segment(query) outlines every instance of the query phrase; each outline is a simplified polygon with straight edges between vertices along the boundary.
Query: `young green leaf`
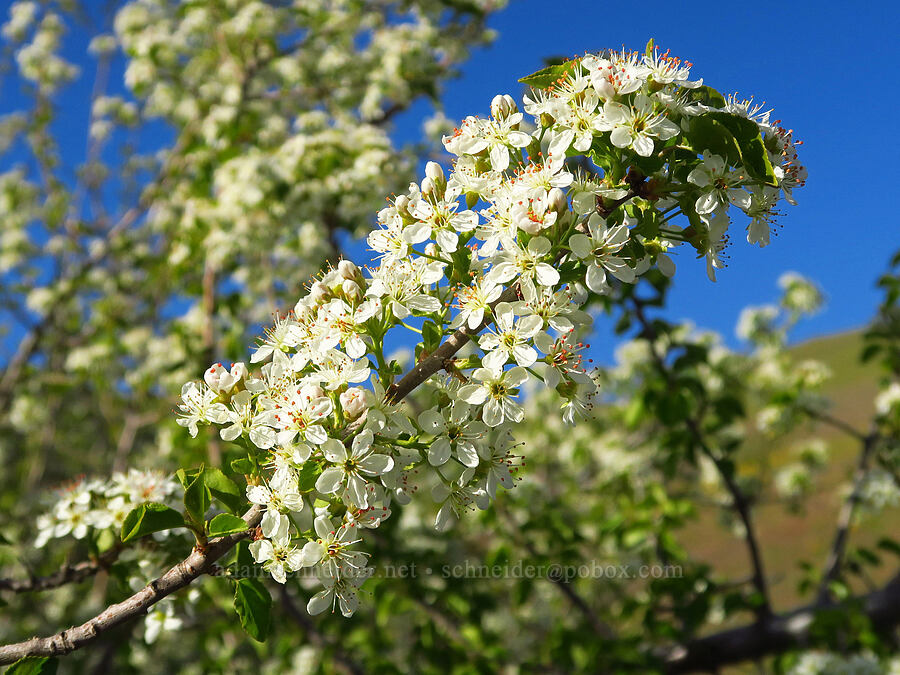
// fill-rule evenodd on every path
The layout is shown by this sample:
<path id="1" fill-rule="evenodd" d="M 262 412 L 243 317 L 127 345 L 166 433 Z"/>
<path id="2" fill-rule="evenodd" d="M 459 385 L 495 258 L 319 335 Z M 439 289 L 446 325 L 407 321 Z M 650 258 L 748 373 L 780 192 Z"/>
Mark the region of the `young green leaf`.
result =
<path id="1" fill-rule="evenodd" d="M 177 511 L 160 503 L 148 502 L 137 507 L 128 513 L 124 520 L 121 532 L 121 541 L 126 542 L 150 533 L 177 528 L 184 526 L 184 517 Z"/>
<path id="2" fill-rule="evenodd" d="M 546 89 L 569 73 L 573 71 L 577 62 L 575 61 L 568 61 L 561 64 L 548 66 L 528 76 L 519 79 L 520 82 L 537 89 Z"/>
<path id="3" fill-rule="evenodd" d="M 235 589 L 234 608 L 240 619 L 242 628 L 254 639 L 261 642 L 265 641 L 270 627 L 270 613 L 272 602 L 269 592 L 259 580 L 250 578 L 237 580 Z"/>
<path id="4" fill-rule="evenodd" d="M 5 672 L 14 675 L 54 675 L 57 671 L 58 663 L 58 659 L 54 657 L 38 657 L 30 656 L 21 659 L 12 664 Z"/>
<path id="5" fill-rule="evenodd" d="M 209 508 L 211 500 L 210 492 L 207 487 L 204 480 L 204 475 L 200 472 L 185 489 L 184 499 L 184 503 L 188 513 L 196 523 L 201 524 L 204 522 L 205 513 Z"/>
<path id="6" fill-rule="evenodd" d="M 242 490 L 238 487 L 236 483 L 217 468 L 209 467 L 202 472 L 204 483 L 211 493 L 213 497 L 217 499 L 233 513 L 240 513 L 246 506 L 247 502 Z"/>
<path id="7" fill-rule="evenodd" d="M 222 513 L 213 517 L 209 523 L 208 532 L 210 536 L 220 536 L 242 532 L 247 529 L 247 524 L 242 518 L 229 514 Z"/>

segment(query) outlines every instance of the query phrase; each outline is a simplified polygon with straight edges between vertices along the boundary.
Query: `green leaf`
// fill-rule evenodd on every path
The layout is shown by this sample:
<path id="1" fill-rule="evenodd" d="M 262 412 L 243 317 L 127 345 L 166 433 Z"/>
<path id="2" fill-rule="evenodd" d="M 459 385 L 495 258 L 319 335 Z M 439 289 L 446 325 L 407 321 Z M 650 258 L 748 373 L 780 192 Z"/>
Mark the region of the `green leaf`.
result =
<path id="1" fill-rule="evenodd" d="M 201 524 L 204 522 L 206 512 L 209 508 L 211 500 L 210 492 L 205 483 L 203 474 L 201 473 L 195 477 L 191 483 L 186 487 L 184 497 L 184 503 L 188 513 L 196 523 Z"/>
<path id="2" fill-rule="evenodd" d="M 736 114 L 714 111 L 707 113 L 704 116 L 715 120 L 727 128 L 739 142 L 750 140 L 759 136 L 760 132 L 758 125 L 748 118 Z"/>
<path id="3" fill-rule="evenodd" d="M 231 462 L 231 469 L 236 473 L 244 475 L 250 475 L 253 470 L 253 464 L 249 458 L 239 458 Z"/>
<path id="4" fill-rule="evenodd" d="M 243 519 L 233 515 L 224 513 L 214 516 L 209 523 L 208 530 L 210 536 L 220 536 L 242 532 L 247 529 L 247 524 Z"/>
<path id="5" fill-rule="evenodd" d="M 759 127 L 755 122 L 742 116 L 723 112 L 711 112 L 706 115 L 724 126 L 732 133 L 738 144 L 741 153 L 742 163 L 752 177 L 772 185 L 776 185 L 776 178 L 762 139 Z"/>
<path id="6" fill-rule="evenodd" d="M 235 589 L 234 608 L 240 619 L 242 628 L 254 639 L 261 642 L 265 641 L 269 630 L 270 622 L 270 612 L 272 601 L 270 594 L 263 584 L 257 579 L 248 578 L 237 580 Z"/>
<path id="7" fill-rule="evenodd" d="M 576 61 L 568 61 L 561 64 L 548 66 L 529 75 L 520 79 L 519 82 L 537 89 L 545 89 L 567 75 L 574 70 Z"/>
<path id="8" fill-rule="evenodd" d="M 450 255 L 453 265 L 448 277 L 449 281 L 459 281 L 463 282 L 468 280 L 469 271 L 471 262 L 471 251 L 468 247 L 460 245 L 455 252 Z"/>
<path id="9" fill-rule="evenodd" d="M 186 470 L 182 468 L 176 471 L 175 475 L 184 488 L 187 488 L 199 473 L 201 469 Z"/>
<path id="10" fill-rule="evenodd" d="M 181 513 L 163 504 L 152 502 L 148 502 L 137 507 L 128 513 L 124 520 L 121 532 L 121 541 L 126 542 L 150 533 L 183 527 L 185 523 Z"/>
<path id="11" fill-rule="evenodd" d="M 723 108 L 726 104 L 726 100 L 717 90 L 705 85 L 703 85 L 694 89 L 690 90 L 689 97 L 692 102 L 697 102 L 717 108 Z"/>
<path id="12" fill-rule="evenodd" d="M 217 468 L 211 467 L 205 468 L 202 475 L 205 484 L 213 496 L 234 513 L 239 513 L 245 507 L 247 502 L 243 493 L 236 483 Z"/>
<path id="13" fill-rule="evenodd" d="M 648 59 L 653 56 L 655 47 L 654 39 L 650 38 L 647 43 L 645 49 L 645 55 Z"/>
<path id="14" fill-rule="evenodd" d="M 751 177 L 755 178 L 764 182 L 769 185 L 773 186 L 777 186 L 777 178 L 761 137 L 757 137 L 741 144 L 744 165 Z"/>
<path id="15" fill-rule="evenodd" d="M 714 118 L 709 113 L 692 119 L 687 137 L 693 149 L 699 153 L 708 152 L 719 155 L 725 159 L 728 164 L 733 166 L 742 164 L 741 151 L 737 141 L 730 129 Z"/>
<path id="16" fill-rule="evenodd" d="M 54 657 L 38 657 L 30 656 L 19 660 L 14 663 L 5 671 L 7 675 L 54 675 L 57 671 L 58 663 L 58 659 Z"/>
<path id="17" fill-rule="evenodd" d="M 434 321 L 427 321 L 423 324 L 422 331 L 424 348 L 429 354 L 434 352 L 440 345 L 442 336 L 442 331 Z"/>
<path id="18" fill-rule="evenodd" d="M 298 487 L 301 493 L 309 491 L 313 489 L 318 478 L 322 471 L 322 467 L 315 462 L 308 461 L 301 466 L 297 473 Z"/>

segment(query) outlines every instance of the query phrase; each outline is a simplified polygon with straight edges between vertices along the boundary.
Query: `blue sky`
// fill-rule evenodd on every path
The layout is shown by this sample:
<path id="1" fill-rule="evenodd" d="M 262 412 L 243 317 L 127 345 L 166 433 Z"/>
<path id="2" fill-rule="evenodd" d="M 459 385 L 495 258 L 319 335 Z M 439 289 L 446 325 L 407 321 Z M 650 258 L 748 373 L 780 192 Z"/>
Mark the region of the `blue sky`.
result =
<path id="1" fill-rule="evenodd" d="M 795 337 L 800 339 L 861 326 L 871 318 L 880 298 L 873 283 L 900 242 L 900 229 L 895 213 L 897 140 L 894 121 L 898 108 L 896 35 L 900 34 L 900 13 L 888 3 L 793 2 L 779 5 L 642 2 L 635 4 L 576 1 L 551 4 L 538 0 L 515 0 L 489 20 L 499 36 L 492 47 L 477 50 L 461 69 L 461 76 L 445 86 L 443 100 L 446 114 L 455 121 L 471 114 L 485 115 L 495 93 L 522 94 L 517 79 L 542 67 L 545 56 L 574 56 L 608 47 L 642 49 L 651 36 L 663 49 L 694 63 L 693 74 L 724 93 L 735 91 L 773 106 L 777 117 L 804 142 L 801 159 L 810 172 L 807 186 L 797 194 L 799 206 L 787 207 L 780 231 L 767 249 L 752 248 L 738 236 L 729 251 L 730 261 L 715 285 L 707 280 L 704 264 L 686 251 L 677 257 L 679 269 L 667 316 L 723 332 L 734 343 L 733 328 L 741 307 L 773 301 L 777 296 L 776 281 L 781 273 L 793 269 L 818 281 L 828 297 L 827 309 L 798 328 Z M 60 126 L 78 131 L 61 134 L 68 163 L 82 160 L 88 108 L 85 89 L 77 84 L 64 90 Z M 428 107 L 424 102 L 399 118 L 394 134 L 400 142 L 417 140 Z M 65 55 L 93 72 L 84 59 L 87 37 L 76 29 L 66 39 Z M 7 112 L 22 104 L 18 84 L 6 78 L 0 92 L 0 111 Z M 594 347 L 595 357 L 605 361 L 613 343 L 602 325 Z M 121 88 L 121 64 L 116 64 L 111 90 Z M 161 142 L 169 136 L 161 129 L 143 140 Z M 350 246 L 351 256 L 363 248 L 358 244 Z"/>

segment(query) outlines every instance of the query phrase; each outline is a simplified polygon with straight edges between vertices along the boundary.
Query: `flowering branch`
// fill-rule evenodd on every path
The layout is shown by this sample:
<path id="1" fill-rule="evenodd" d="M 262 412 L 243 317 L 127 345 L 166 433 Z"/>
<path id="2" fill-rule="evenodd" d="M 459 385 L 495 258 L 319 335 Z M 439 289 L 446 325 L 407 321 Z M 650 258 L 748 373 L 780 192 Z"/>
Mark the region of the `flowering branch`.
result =
<path id="1" fill-rule="evenodd" d="M 608 52 L 571 61 L 523 79 L 535 89 L 523 104 L 531 123 L 508 94 L 493 98 L 490 119 L 469 117 L 443 144 L 457 158 L 448 176 L 437 163 L 428 162 L 423 179 L 377 214 L 380 227 L 367 238 L 381 263 L 366 273 L 347 260 L 325 273 L 287 315 L 276 318 L 247 364 L 212 364 L 201 381 L 184 384 L 178 422 L 196 437 L 200 426 L 211 425 L 244 456 L 231 463 L 232 474 L 246 478 L 247 526 L 259 528 L 248 548 L 255 561 L 280 584 L 300 568 L 312 568 L 324 587 L 306 605 L 310 614 L 337 609 L 349 617 L 359 605 L 357 590 L 373 572 L 368 553 L 355 547 L 422 486 L 438 505 L 435 527 L 444 532 L 469 509 L 486 509 L 501 489 L 513 488 L 512 427 L 526 417 L 519 398 L 526 382 L 539 382 L 559 395 L 564 420 L 571 423 L 593 405 L 598 383 L 584 370 L 573 334 L 592 320 L 582 308 L 592 294 L 608 294 L 613 279 L 630 285 L 653 267 L 670 276 L 676 268 L 669 254 L 686 242 L 706 259 L 708 276 L 715 278 L 734 206 L 749 217 L 747 241 L 765 245 L 776 202 L 804 182 L 791 134 L 770 121 L 769 113 L 689 80 L 689 68 L 649 47 L 645 54 Z M 185 490 L 186 523 L 203 547 L 146 588 L 78 628 L 0 650 L 0 655 L 65 653 L 91 641 L 101 631 L 132 618 L 210 569 L 213 562 L 248 533 L 214 538 L 205 518 L 213 497 L 235 513 L 238 486 L 219 470 L 178 473 Z M 388 334 L 405 328 L 413 332 L 418 363 L 396 383 L 403 367 L 385 354 Z M 401 404 L 407 396 L 425 383 L 417 415 Z M 566 158 L 589 159 L 590 172 L 569 172 Z M 761 563 L 754 554 L 758 588 L 766 597 Z M 746 505 L 735 491 L 735 505 L 749 523 Z M 453 359 L 469 343 L 474 349 L 465 359 Z"/>
<path id="2" fill-rule="evenodd" d="M 510 96 L 494 97 L 489 121 L 470 116 L 443 144 L 457 158 L 449 175 L 436 162 L 427 163 L 424 179 L 377 214 L 380 226 L 367 240 L 382 261 L 367 275 L 347 260 L 315 282 L 289 315 L 278 318 L 250 360 L 262 368 L 253 373 L 243 364 L 211 366 L 201 383 L 185 384 L 179 422 L 195 436 L 199 425 L 218 425 L 222 440 L 238 443 L 249 454 L 239 464 L 248 482 L 247 499 L 266 508 L 259 539 L 250 546 L 255 559 L 280 583 L 302 567 L 314 567 L 325 588 L 308 602 L 311 614 L 338 606 L 347 617 L 358 607 L 356 590 L 370 572 L 368 554 L 354 548 L 363 530 L 377 527 L 416 490 L 412 478 L 428 483 L 439 509 L 434 525 L 446 530 L 470 507 L 485 508 L 500 488 L 512 488 L 509 428 L 526 414 L 517 400 L 526 381 L 538 380 L 559 393 L 568 423 L 589 408 L 598 386 L 584 369 L 572 333 L 591 319 L 581 308 L 591 293 L 608 294 L 611 277 L 630 284 L 655 265 L 667 275 L 675 272 L 668 251 L 688 241 L 707 258 L 708 273 L 714 277 L 733 205 L 751 217 L 748 240 L 765 245 L 775 202 L 804 181 L 790 133 L 769 123 L 769 113 L 690 81 L 686 66 L 649 48 L 645 55 L 622 53 L 590 55 L 523 79 L 535 88 L 524 108 L 535 120 L 530 126 Z M 401 366 L 385 357 L 386 335 L 397 327 L 415 332 L 417 364 L 397 382 Z M 420 413 L 412 417 L 399 403 L 426 381 L 430 387 Z M 593 170 L 576 175 L 567 169 L 566 156 L 589 158 Z M 470 343 L 476 349 L 464 359 L 453 358 Z M 672 219 L 680 213 L 689 222 L 679 231 Z M 735 507 L 747 515 L 738 494 Z"/>

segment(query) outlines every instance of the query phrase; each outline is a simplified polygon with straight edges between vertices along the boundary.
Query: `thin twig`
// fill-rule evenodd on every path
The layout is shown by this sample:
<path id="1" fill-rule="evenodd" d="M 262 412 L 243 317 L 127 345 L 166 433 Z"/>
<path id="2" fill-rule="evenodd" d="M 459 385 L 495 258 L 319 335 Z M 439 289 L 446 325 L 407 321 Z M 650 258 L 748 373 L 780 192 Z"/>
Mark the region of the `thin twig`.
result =
<path id="1" fill-rule="evenodd" d="M 0 578 L 0 590 L 10 591 L 14 593 L 35 592 L 53 589 L 72 583 L 77 583 L 86 579 L 109 567 L 119 556 L 121 549 L 113 548 L 94 559 L 73 564 L 65 564 L 58 570 L 50 575 L 38 577 L 33 576 L 26 580 Z"/>
<path id="2" fill-rule="evenodd" d="M 823 602 L 830 597 L 830 583 L 839 577 L 844 562 L 850 531 L 857 508 L 862 499 L 863 492 L 873 456 L 877 447 L 879 438 L 876 433 L 864 437 L 853 480 L 853 488 L 841 508 L 833 541 L 825 566 L 818 594 L 818 599 Z"/>
<path id="3" fill-rule="evenodd" d="M 331 649 L 335 666 L 341 671 L 349 675 L 363 675 L 365 671 L 338 645 L 331 641 L 318 630 L 314 622 L 297 606 L 286 587 L 281 585 L 279 595 L 282 605 L 289 617 L 303 629 L 312 644 L 322 649 Z"/>
<path id="4" fill-rule="evenodd" d="M 611 626 L 604 622 L 566 580 L 548 573 L 547 579 L 551 581 L 578 611 L 586 618 L 596 634 L 603 639 L 612 640 L 616 638 L 615 632 Z M 533 558 L 538 559 L 542 557 L 526 537 L 515 534 L 522 531 L 521 527 L 516 522 L 512 515 L 498 505 L 494 508 L 507 520 L 514 538 L 524 547 Z"/>

